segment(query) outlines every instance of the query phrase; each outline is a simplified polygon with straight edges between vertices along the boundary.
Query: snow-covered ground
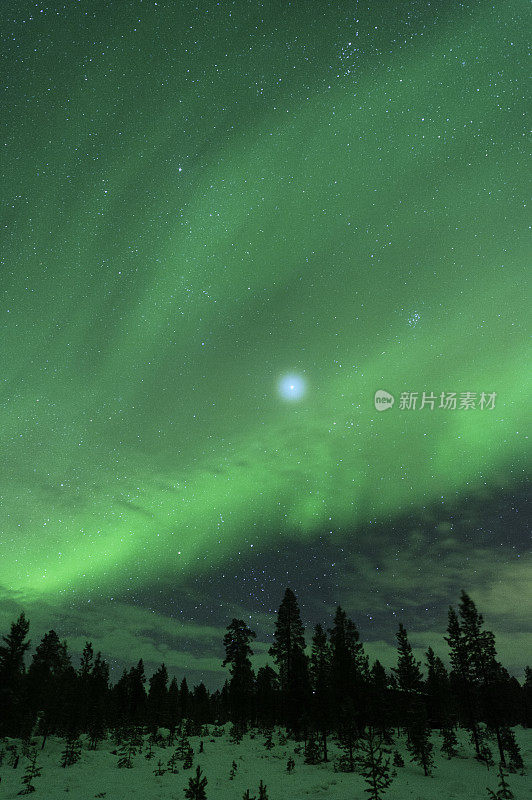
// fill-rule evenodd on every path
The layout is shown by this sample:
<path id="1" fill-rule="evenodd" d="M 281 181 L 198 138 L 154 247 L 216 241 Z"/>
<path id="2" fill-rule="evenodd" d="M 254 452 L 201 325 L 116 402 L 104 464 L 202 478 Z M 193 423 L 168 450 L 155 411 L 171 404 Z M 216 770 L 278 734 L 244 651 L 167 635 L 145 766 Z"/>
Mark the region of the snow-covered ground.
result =
<path id="1" fill-rule="evenodd" d="M 333 760 L 339 751 L 331 741 L 330 748 L 331 763 L 312 766 L 304 764 L 303 753 L 293 753 L 298 744 L 290 740 L 284 745 L 279 744 L 279 730 L 274 733 L 274 747 L 271 751 L 265 750 L 263 734 L 246 735 L 240 744 L 230 743 L 227 733 L 217 739 L 211 736 L 189 737 L 194 751 L 193 769 L 184 770 L 181 763 L 177 775 L 168 772 L 158 777 L 154 773 L 158 760 L 165 767 L 175 747 L 154 747 L 154 759 L 146 760 L 146 747 L 133 758 L 133 769 L 118 769 L 117 764 L 116 745 L 110 738 L 101 743 L 96 751 L 87 750 L 85 740 L 80 760 L 70 767 L 60 768 L 60 755 L 65 743 L 59 738 L 49 738 L 44 750 L 38 749 L 37 765 L 42 767 L 42 775 L 34 781 L 36 791 L 30 796 L 50 800 L 91 800 L 98 797 L 107 800 L 183 800 L 185 787 L 199 764 L 208 780 L 206 791 L 208 800 L 240 800 L 248 787 L 252 797 L 258 795 L 258 786 L 261 778 L 266 785 L 269 800 L 301 800 L 311 798 L 334 800 L 353 800 L 365 798 L 367 786 L 360 775 L 334 772 Z M 471 756 L 473 751 L 466 733 L 462 730 L 459 734 L 461 757 L 448 760 L 440 753 L 441 740 L 438 734 L 433 735 L 435 767 L 432 777 L 425 777 L 420 767 L 410 762 L 403 738 L 395 739 L 395 747 L 403 757 L 406 766 L 397 769 L 397 775 L 384 797 L 393 800 L 487 800 L 486 785 L 496 790 L 498 782 L 496 766 L 488 770 Z M 532 796 L 532 730 L 517 728 L 515 732 L 525 763 L 525 775 L 510 774 L 508 780 L 516 800 L 530 800 Z M 0 798 L 14 800 L 23 786 L 21 780 L 28 760 L 22 756 L 15 770 L 5 757 L 0 768 Z M 296 767 L 291 775 L 286 772 L 287 761 L 292 755 Z M 239 767 L 233 780 L 229 776 L 233 759 Z M 204 753 L 198 753 L 200 738 L 204 743 Z M 7 740 L 7 744 L 20 744 L 14 740 Z M 492 746 L 494 758 L 497 750 Z"/>

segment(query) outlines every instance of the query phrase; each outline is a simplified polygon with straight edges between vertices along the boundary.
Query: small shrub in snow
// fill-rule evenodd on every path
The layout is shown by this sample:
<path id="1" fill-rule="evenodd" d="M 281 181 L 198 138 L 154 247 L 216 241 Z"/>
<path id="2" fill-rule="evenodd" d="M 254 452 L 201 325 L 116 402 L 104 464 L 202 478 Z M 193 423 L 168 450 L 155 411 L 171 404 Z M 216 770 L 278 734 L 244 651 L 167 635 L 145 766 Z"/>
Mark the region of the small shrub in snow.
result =
<path id="1" fill-rule="evenodd" d="M 393 766 L 396 767 L 404 767 L 404 761 L 402 757 L 399 752 L 396 749 L 394 752 L 393 762 Z"/>
<path id="2" fill-rule="evenodd" d="M 458 749 L 457 751 L 458 743 L 456 733 L 453 727 L 446 727 L 442 729 L 441 733 L 443 741 L 442 742 L 441 751 L 446 755 L 448 760 L 458 755 Z"/>
<path id="3" fill-rule="evenodd" d="M 139 729 L 132 727 L 123 732 L 123 739 L 118 749 L 118 759 L 117 766 L 120 768 L 132 768 L 133 765 L 132 760 L 133 756 L 139 752 L 142 746 L 142 739 Z"/>
<path id="4" fill-rule="evenodd" d="M 501 765 L 499 767 L 499 781 L 498 788 L 496 792 L 487 787 L 488 795 L 491 800 L 515 800 L 515 797 L 506 781 L 506 776 Z"/>
<path id="5" fill-rule="evenodd" d="M 190 743 L 188 738 L 185 733 L 182 733 L 178 742 L 175 752 L 179 758 L 183 760 L 188 752 L 190 748 Z"/>
<path id="6" fill-rule="evenodd" d="M 81 747 L 80 738 L 73 734 L 67 737 L 65 741 L 65 746 L 61 755 L 61 767 L 65 768 L 74 764 L 80 759 L 81 753 Z"/>
<path id="7" fill-rule="evenodd" d="M 7 746 L 7 761 L 8 765 L 14 769 L 16 769 L 18 765 L 20 756 L 17 749 L 16 745 L 11 744 Z"/>
<path id="8" fill-rule="evenodd" d="M 207 800 L 205 788 L 208 782 L 206 777 L 202 776 L 200 767 L 197 765 L 195 777 L 189 779 L 188 787 L 185 787 L 184 791 L 186 800 Z"/>
<path id="9" fill-rule="evenodd" d="M 160 760 L 159 760 L 155 769 L 154 768 L 154 773 L 156 776 L 160 776 L 164 774 L 166 770 L 163 767 L 162 761 Z"/>
<path id="10" fill-rule="evenodd" d="M 229 732 L 229 736 L 231 743 L 236 744 L 240 744 L 243 738 L 244 732 L 244 727 L 240 724 L 234 723 L 231 727 Z"/>
<path id="11" fill-rule="evenodd" d="M 357 743 L 356 764 L 369 787 L 365 790 L 371 800 L 380 800 L 392 782 L 390 759 L 385 757 L 391 752 L 383 746 L 382 737 L 377 736 L 370 727 L 365 734 Z"/>
<path id="12" fill-rule="evenodd" d="M 485 744 L 480 745 L 480 752 L 475 758 L 482 763 L 484 763 L 489 772 L 489 767 L 494 765 L 493 755 L 491 749 Z"/>
<path id="13" fill-rule="evenodd" d="M 269 800 L 266 789 L 267 788 L 261 779 L 259 786 L 259 796 L 251 796 L 248 788 L 243 795 L 243 800 Z"/>
<path id="14" fill-rule="evenodd" d="M 305 750 L 304 761 L 307 764 L 314 765 L 320 762 L 321 759 L 320 752 L 315 736 L 311 734 L 308 739 L 305 746 Z"/>
<path id="15" fill-rule="evenodd" d="M 36 741 L 31 738 L 31 735 L 21 740 L 21 754 L 24 758 L 31 759 L 36 748 Z"/>
<path id="16" fill-rule="evenodd" d="M 151 740 L 151 736 L 149 740 L 148 739 L 147 750 L 145 756 L 146 760 L 151 760 L 154 756 L 153 747 L 153 743 Z"/>
<path id="17" fill-rule="evenodd" d="M 183 769 L 190 769 L 193 765 L 193 760 L 194 752 L 192 748 L 193 747 L 189 747 L 185 755 L 183 762 Z"/>
<path id="18" fill-rule="evenodd" d="M 99 742 L 104 741 L 107 736 L 107 731 L 102 721 L 98 719 L 96 719 L 89 724 L 88 731 L 88 750 L 96 750 Z"/>
<path id="19" fill-rule="evenodd" d="M 174 751 L 167 763 L 168 771 L 173 774 L 177 774 L 179 770 L 179 763 L 180 759 L 176 752 Z"/>
<path id="20" fill-rule="evenodd" d="M 34 750 L 30 757 L 30 760 L 27 765 L 22 780 L 24 787 L 18 794 L 21 795 L 25 795 L 34 792 L 36 788 L 32 785 L 34 780 L 41 775 L 42 768 L 37 766 L 36 763 L 37 754 Z"/>
<path id="21" fill-rule="evenodd" d="M 272 733 L 272 729 L 270 729 L 266 731 L 264 746 L 269 752 L 272 748 L 273 750 L 274 745 Z"/>

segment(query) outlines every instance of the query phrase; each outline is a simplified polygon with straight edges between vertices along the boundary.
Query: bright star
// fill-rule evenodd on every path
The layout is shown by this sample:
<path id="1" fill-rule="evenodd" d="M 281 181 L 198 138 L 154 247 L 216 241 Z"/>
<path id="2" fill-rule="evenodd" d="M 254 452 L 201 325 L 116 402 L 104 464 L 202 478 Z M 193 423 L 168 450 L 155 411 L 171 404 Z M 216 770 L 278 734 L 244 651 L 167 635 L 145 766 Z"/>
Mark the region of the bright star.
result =
<path id="1" fill-rule="evenodd" d="M 305 383 L 302 377 L 295 375 L 284 375 L 279 382 L 279 392 L 284 399 L 291 400 L 298 400 L 305 394 Z"/>

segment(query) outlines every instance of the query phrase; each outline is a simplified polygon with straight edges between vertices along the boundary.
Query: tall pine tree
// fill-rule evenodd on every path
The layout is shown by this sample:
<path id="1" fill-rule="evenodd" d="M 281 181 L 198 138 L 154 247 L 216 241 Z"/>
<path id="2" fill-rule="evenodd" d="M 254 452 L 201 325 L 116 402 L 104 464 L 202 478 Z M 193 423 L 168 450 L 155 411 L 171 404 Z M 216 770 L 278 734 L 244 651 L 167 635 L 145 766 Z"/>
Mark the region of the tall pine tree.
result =
<path id="1" fill-rule="evenodd" d="M 497 739 L 501 763 L 505 764 L 504 750 L 501 735 L 501 729 L 505 723 L 505 710 L 499 700 L 502 685 L 504 681 L 501 665 L 497 662 L 494 637 L 492 632 L 483 630 L 483 619 L 472 600 L 466 592 L 462 591 L 459 606 L 459 616 L 451 606 L 449 613 L 449 621 L 446 640 L 449 644 L 452 670 L 451 677 L 458 692 L 465 714 L 465 722 L 471 733 L 475 747 L 477 758 L 481 758 L 483 745 L 479 722 L 482 717 L 489 716 L 489 724 Z"/>
<path id="2" fill-rule="evenodd" d="M 329 630 L 330 652 L 330 670 L 331 706 L 337 730 L 341 732 L 351 753 L 352 747 L 351 742 L 364 730 L 369 712 L 369 665 L 356 626 L 339 605 L 334 616 L 333 627 Z"/>
<path id="3" fill-rule="evenodd" d="M 305 653 L 305 647 L 304 630 L 296 597 L 291 589 L 287 588 L 279 609 L 274 631 L 274 643 L 268 652 L 274 658 L 279 670 L 280 690 L 284 714 L 284 722 L 295 731 L 299 730 L 302 722 L 302 710 L 308 707 L 311 692 L 308 671 L 308 659 Z"/>
<path id="4" fill-rule="evenodd" d="M 0 738 L 7 736 L 16 737 L 24 733 L 23 728 L 31 728 L 32 720 L 27 710 L 23 695 L 25 668 L 24 657 L 31 643 L 26 638 L 29 628 L 29 624 L 23 612 L 11 626 L 9 634 L 1 637 L 4 644 L 0 646 L 0 705 L 2 712 L 0 719 Z M 24 714 L 30 717 L 26 726 L 21 725 Z"/>
<path id="5" fill-rule="evenodd" d="M 253 653 L 250 642 L 257 635 L 246 624 L 243 620 L 234 618 L 228 627 L 223 642 L 226 654 L 222 666 L 230 665 L 231 677 L 228 688 L 228 699 L 232 721 L 243 728 L 251 713 L 254 689 L 254 677 L 250 657 Z"/>
<path id="6" fill-rule="evenodd" d="M 147 700 L 147 720 L 150 731 L 155 732 L 160 726 L 168 727 L 169 723 L 168 694 L 167 683 L 168 685 L 168 673 L 164 662 L 149 680 L 149 688 Z"/>
<path id="7" fill-rule="evenodd" d="M 326 633 L 322 626 L 317 624 L 314 630 L 312 641 L 310 663 L 310 675 L 312 690 L 312 723 L 314 728 L 319 731 L 324 761 L 328 761 L 328 754 L 327 739 L 331 726 L 331 702 L 330 679 L 331 655 Z"/>

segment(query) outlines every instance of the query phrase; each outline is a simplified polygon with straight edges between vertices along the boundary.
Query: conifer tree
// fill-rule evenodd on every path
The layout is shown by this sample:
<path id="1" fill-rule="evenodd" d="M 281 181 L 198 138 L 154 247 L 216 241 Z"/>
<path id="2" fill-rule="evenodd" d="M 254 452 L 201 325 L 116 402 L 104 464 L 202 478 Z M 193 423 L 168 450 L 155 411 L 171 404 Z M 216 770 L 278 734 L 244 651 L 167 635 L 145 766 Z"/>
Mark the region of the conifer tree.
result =
<path id="1" fill-rule="evenodd" d="M 7 636 L 2 636 L 3 645 L 0 645 L 0 673 L 5 680 L 15 676 L 23 674 L 25 670 L 24 661 L 24 657 L 30 645 L 30 641 L 25 639 L 29 630 L 29 622 L 26 618 L 23 611 L 16 621 L 11 624 L 10 631 Z"/>
<path id="2" fill-rule="evenodd" d="M 169 722 L 168 703 L 168 691 L 167 687 L 168 679 L 168 673 L 164 662 L 152 676 L 149 681 L 149 688 L 147 700 L 147 718 L 149 727 L 151 731 L 155 731 L 162 726 L 166 728 Z"/>
<path id="3" fill-rule="evenodd" d="M 194 713 L 193 715 L 196 728 L 193 735 L 201 735 L 202 726 L 209 717 L 210 709 L 210 699 L 208 691 L 204 683 L 201 682 L 193 688 L 192 701 L 194 709 Z M 252 695 L 253 693 L 253 684 L 252 686 Z"/>
<path id="4" fill-rule="evenodd" d="M 128 714 L 128 719 L 135 724 L 141 724 L 145 721 L 147 698 L 145 688 L 146 679 L 143 661 L 141 658 L 135 667 L 129 669 L 127 684 Z"/>
<path id="5" fill-rule="evenodd" d="M 458 755 L 458 742 L 455 730 L 451 725 L 447 725 L 441 729 L 442 740 L 441 751 L 446 755 L 448 760 Z"/>
<path id="6" fill-rule="evenodd" d="M 160 776 L 164 774 L 166 770 L 163 768 L 163 764 L 161 760 L 159 758 L 159 760 L 155 769 L 154 768 L 154 773 L 156 776 Z"/>
<path id="7" fill-rule="evenodd" d="M 515 796 L 511 790 L 509 785 L 506 780 L 507 775 L 504 772 L 501 764 L 499 767 L 499 780 L 498 789 L 496 792 L 487 787 L 488 795 L 491 800 L 514 800 Z"/>
<path id="8" fill-rule="evenodd" d="M 351 753 L 355 738 L 365 729 L 369 707 L 369 664 L 355 624 L 347 616 L 344 610 L 339 605 L 334 616 L 333 627 L 329 630 L 330 652 L 330 671 L 331 705 L 335 729 Z"/>
<path id="9" fill-rule="evenodd" d="M 380 731 L 383 736 L 388 736 L 387 732 L 392 722 L 392 708 L 388 678 L 385 670 L 380 661 L 376 660 L 371 668 L 369 678 L 369 715 L 371 723 Z"/>
<path id="10" fill-rule="evenodd" d="M 318 763 L 321 761 L 320 754 L 320 749 L 317 744 L 315 735 L 312 732 L 307 739 L 305 744 L 304 759 L 304 763 L 313 765 Z"/>
<path id="11" fill-rule="evenodd" d="M 244 733 L 245 722 L 236 722 L 229 728 L 229 736 L 231 743 L 239 745 L 242 741 Z"/>
<path id="12" fill-rule="evenodd" d="M 121 744 L 118 749 L 118 759 L 117 766 L 120 768 L 132 768 L 133 765 L 132 760 L 133 756 L 137 754 L 141 748 L 142 744 L 142 738 L 139 729 L 134 726 L 129 726 L 124 732 Z"/>
<path id="13" fill-rule="evenodd" d="M 39 723 L 39 733 L 43 735 L 43 747 L 49 734 L 57 731 L 63 721 L 63 727 L 75 728 L 74 720 L 67 721 L 65 717 L 78 711 L 78 705 L 67 701 L 73 700 L 66 691 L 67 685 L 71 685 L 75 675 L 67 649 L 66 641 L 61 642 L 55 630 L 50 630 L 43 638 L 37 647 L 27 673 L 28 703 L 34 715 L 40 712 Z"/>
<path id="14" fill-rule="evenodd" d="M 31 730 L 28 735 L 21 737 L 21 755 L 27 759 L 31 759 L 36 746 L 36 742 L 31 736 Z"/>
<path id="15" fill-rule="evenodd" d="M 180 716 L 182 720 L 187 717 L 189 712 L 190 704 L 190 693 L 188 685 L 186 678 L 183 678 L 180 684 L 179 689 L 179 698 Z"/>
<path id="16" fill-rule="evenodd" d="M 462 637 L 469 662 L 469 676 L 480 707 L 480 713 L 496 736 L 501 763 L 505 766 L 505 758 L 501 735 L 501 728 L 506 722 L 506 706 L 504 699 L 509 679 L 508 675 L 496 658 L 495 637 L 491 631 L 483 630 L 483 617 L 477 610 L 476 605 L 466 592 L 462 591 L 459 606 L 459 611 Z"/>
<path id="17" fill-rule="evenodd" d="M 412 650 L 405 627 L 400 622 L 397 634 L 398 664 L 396 668 L 392 668 L 396 676 L 397 684 L 400 690 L 406 694 L 413 693 L 420 693 L 423 688 L 423 678 L 420 667 L 420 663 L 414 658 Z"/>
<path id="18" fill-rule="evenodd" d="M 106 731 L 102 717 L 94 712 L 87 724 L 87 731 L 89 738 L 89 750 L 96 750 L 99 742 L 106 738 Z"/>
<path id="19" fill-rule="evenodd" d="M 321 744 L 323 752 L 323 761 L 328 762 L 327 738 L 331 727 L 331 704 L 330 675 L 331 655 L 326 633 L 322 626 L 318 624 L 314 630 L 309 668 L 311 686 L 313 691 L 312 700 L 312 720 L 314 727 L 321 733 Z"/>
<path id="20" fill-rule="evenodd" d="M 417 706 L 409 722 L 407 746 L 411 756 L 411 761 L 417 763 L 423 768 L 425 776 L 429 776 L 434 766 L 434 761 L 432 753 L 433 746 L 430 740 L 430 730 L 427 726 L 423 708 Z"/>
<path id="21" fill-rule="evenodd" d="M 153 736 L 150 735 L 150 737 L 148 737 L 147 748 L 145 755 L 145 759 L 147 760 L 151 760 L 154 756 L 153 747 L 154 745 Z"/>
<path id="22" fill-rule="evenodd" d="M 390 751 L 383 746 L 382 737 L 377 735 L 370 726 L 357 743 L 357 750 L 356 763 L 368 786 L 366 790 L 371 800 L 380 800 L 392 782 L 391 768 L 389 755 Z"/>
<path id="23" fill-rule="evenodd" d="M 109 699 L 109 664 L 102 659 L 101 652 L 98 652 L 95 657 L 88 683 L 88 699 L 86 728 L 89 735 L 89 749 L 96 749 L 98 742 L 102 741 L 107 736 L 107 710 Z"/>
<path id="24" fill-rule="evenodd" d="M 490 767 L 494 765 L 493 753 L 489 746 L 486 743 L 483 737 L 481 737 L 480 744 L 480 749 L 479 754 L 474 757 L 479 761 L 485 764 L 488 771 Z"/>
<path id="25" fill-rule="evenodd" d="M 23 678 L 25 671 L 24 657 L 30 645 L 30 641 L 25 640 L 30 626 L 23 612 L 15 622 L 11 624 L 10 631 L 7 636 L 2 636 L 3 645 L 0 645 L 0 707 L 2 711 L 0 718 L 0 737 L 6 736 L 17 737 L 21 732 L 22 717 L 29 712 L 22 713 L 25 706 L 23 695 Z M 29 725 L 33 725 L 33 717 L 30 715 Z"/>
<path id="26" fill-rule="evenodd" d="M 270 729 L 269 727 L 266 732 L 264 744 L 264 746 L 268 751 L 274 748 L 273 736 L 271 727 Z"/>
<path id="27" fill-rule="evenodd" d="M 451 607 L 449 614 L 448 641 L 451 651 L 451 662 L 467 717 L 467 725 L 470 730 L 475 746 L 477 758 L 484 761 L 481 751 L 482 739 L 478 723 L 481 718 L 485 719 L 490 729 L 495 734 L 501 763 L 505 766 L 505 757 L 501 731 L 508 721 L 507 717 L 509 709 L 507 698 L 511 681 L 507 672 L 497 660 L 494 635 L 491 631 L 483 630 L 484 622 L 473 601 L 466 592 L 461 591 L 459 607 L 459 618 Z"/>
<path id="28" fill-rule="evenodd" d="M 183 761 L 183 769 L 190 769 L 193 765 L 193 760 L 194 752 L 192 747 L 189 747 L 185 753 Z"/>
<path id="29" fill-rule="evenodd" d="M 179 717 L 179 689 L 176 678 L 174 676 L 170 683 L 168 690 L 167 705 L 168 703 L 168 726 L 169 730 L 168 743 L 171 746 L 174 742 L 175 734 Z"/>
<path id="30" fill-rule="evenodd" d="M 404 767 L 404 761 L 402 757 L 399 752 L 396 750 L 394 751 L 393 762 L 393 766 L 396 767 Z"/>
<path id="31" fill-rule="evenodd" d="M 257 721 L 268 727 L 272 727 L 277 720 L 278 714 L 278 698 L 279 690 L 277 673 L 267 664 L 258 669 L 255 686 L 255 692 L 256 702 L 255 706 Z"/>
<path id="32" fill-rule="evenodd" d="M 258 800 L 269 800 L 267 793 L 267 788 L 263 783 L 262 779 L 260 780 L 259 789 Z"/>
<path id="33" fill-rule="evenodd" d="M 80 665 L 77 673 L 82 687 L 85 684 L 89 684 L 91 673 L 92 673 L 94 657 L 94 651 L 91 642 L 87 641 L 85 644 L 80 661 Z"/>
<path id="34" fill-rule="evenodd" d="M 480 749 L 481 743 L 478 723 L 479 717 L 478 698 L 474 685 L 469 653 L 456 611 L 450 606 L 448 618 L 447 637 L 445 637 L 450 649 L 451 674 L 458 696 L 458 702 L 465 715 L 465 724 L 471 734 L 475 748 L 477 759 L 480 755 Z"/>
<path id="35" fill-rule="evenodd" d="M 74 764 L 80 759 L 81 753 L 81 743 L 79 737 L 74 734 L 69 734 L 65 740 L 65 745 L 61 755 L 61 767 L 65 768 Z"/>
<path id="36" fill-rule="evenodd" d="M 527 728 L 532 727 L 532 669 L 528 664 L 525 668 L 525 677 L 521 691 L 522 699 L 522 724 Z"/>
<path id="37" fill-rule="evenodd" d="M 190 748 L 190 742 L 185 732 L 186 726 L 183 725 L 182 731 L 179 738 L 175 751 L 178 758 L 183 759 Z"/>
<path id="38" fill-rule="evenodd" d="M 178 765 L 180 760 L 175 750 L 170 757 L 167 763 L 167 767 L 169 772 L 173 774 L 177 774 L 179 770 L 179 766 Z"/>
<path id="39" fill-rule="evenodd" d="M 311 693 L 308 671 L 308 661 L 305 650 L 304 630 L 296 597 L 291 589 L 287 588 L 280 606 L 275 626 L 274 642 L 269 651 L 279 669 L 280 689 L 284 714 L 284 722 L 293 729 L 299 728 L 301 724 L 301 715 L 302 709 L 307 708 L 310 699 Z"/>
<path id="40" fill-rule="evenodd" d="M 514 731 L 510 727 L 506 726 L 501 731 L 501 737 L 503 749 L 508 754 L 508 768 L 509 772 L 522 772 L 524 768 L 524 764 L 520 749 L 516 739 Z"/>
<path id="41" fill-rule="evenodd" d="M 20 757 L 17 747 L 14 743 L 10 745 L 7 745 L 6 749 L 7 753 L 7 761 L 8 765 L 14 769 L 17 768 Z"/>
<path id="42" fill-rule="evenodd" d="M 250 629 L 243 620 L 233 619 L 227 630 L 223 643 L 226 654 L 222 666 L 230 665 L 231 679 L 229 685 L 228 694 L 232 720 L 245 728 L 245 720 L 249 718 L 252 704 L 254 688 L 254 675 L 251 664 L 250 657 L 253 653 L 250 644 L 251 640 L 257 635 Z"/>
<path id="43" fill-rule="evenodd" d="M 24 787 L 18 794 L 21 795 L 25 795 L 35 791 L 35 787 L 32 782 L 41 775 L 42 768 L 37 766 L 36 762 L 37 756 L 37 752 L 34 750 L 31 755 L 30 759 L 27 764 L 25 770 L 22 780 Z"/>
<path id="44" fill-rule="evenodd" d="M 449 725 L 452 718 L 452 710 L 450 684 L 448 675 L 442 660 L 436 655 L 431 647 L 429 647 L 426 654 L 427 678 L 425 687 L 426 691 L 426 700 L 428 721 L 431 726 L 441 728 L 445 725 Z"/>
<path id="45" fill-rule="evenodd" d="M 188 785 L 184 790 L 186 800 L 207 800 L 206 792 L 207 778 L 203 776 L 199 764 L 197 767 L 195 776 L 190 778 Z"/>

